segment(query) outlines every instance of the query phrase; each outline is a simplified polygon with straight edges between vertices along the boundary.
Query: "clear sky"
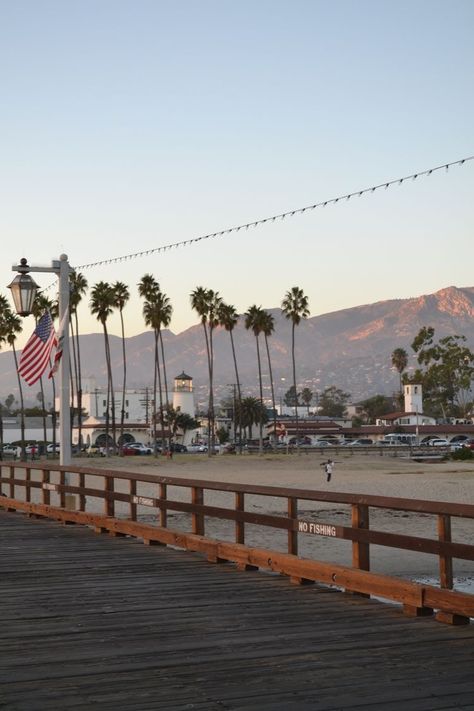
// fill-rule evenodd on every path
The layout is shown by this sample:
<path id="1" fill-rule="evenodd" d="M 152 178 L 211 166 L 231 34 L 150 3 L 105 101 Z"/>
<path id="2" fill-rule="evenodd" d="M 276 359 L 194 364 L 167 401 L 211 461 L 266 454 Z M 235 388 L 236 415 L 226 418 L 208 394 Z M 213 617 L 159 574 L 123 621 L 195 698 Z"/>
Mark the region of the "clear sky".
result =
<path id="1" fill-rule="evenodd" d="M 0 217 L 2 294 L 13 277 L 11 266 L 24 256 L 33 264 L 45 264 L 65 252 L 74 266 L 166 245 L 306 205 L 474 154 L 474 42 L 474 3 L 470 0 L 334 0 L 167 0 L 0 0 Z M 450 286 L 474 285 L 472 233 L 474 162 L 399 186 L 251 230 L 146 257 L 82 271 L 91 285 L 101 280 L 127 282 L 134 296 L 125 312 L 127 336 L 144 331 L 136 285 L 145 272 L 153 274 L 174 305 L 172 331 L 179 332 L 198 321 L 189 304 L 189 293 L 198 285 L 214 289 L 243 313 L 252 303 L 267 308 L 279 306 L 286 290 L 298 284 L 309 297 L 312 316 L 379 300 L 416 296 Z M 82 332 L 100 331 L 98 322 L 81 312 Z M 44 286 L 52 281 L 40 274 L 35 279 Z M 25 321 L 25 337 L 32 332 L 32 320 Z M 117 318 L 110 331 L 120 333 Z"/>

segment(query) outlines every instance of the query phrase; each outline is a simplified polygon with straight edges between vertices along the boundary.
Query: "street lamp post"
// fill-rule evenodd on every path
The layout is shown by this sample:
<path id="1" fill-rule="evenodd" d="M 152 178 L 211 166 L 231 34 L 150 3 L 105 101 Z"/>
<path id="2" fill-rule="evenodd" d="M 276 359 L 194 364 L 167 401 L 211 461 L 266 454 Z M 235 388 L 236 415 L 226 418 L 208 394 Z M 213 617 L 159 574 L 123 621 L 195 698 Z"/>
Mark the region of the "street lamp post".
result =
<path id="1" fill-rule="evenodd" d="M 16 309 L 19 315 L 26 316 L 30 314 L 38 286 L 29 275 L 30 272 L 37 273 L 53 273 L 59 277 L 59 323 L 60 323 L 69 306 L 69 275 L 72 270 L 69 265 L 67 256 L 63 253 L 58 260 L 53 260 L 50 267 L 32 266 L 27 264 L 27 259 L 22 259 L 19 265 L 13 266 L 11 270 L 20 273 L 9 286 L 11 290 Z M 65 334 L 59 366 L 59 393 L 60 429 L 59 433 L 60 455 L 60 464 L 66 466 L 71 463 L 70 397 L 69 380 L 70 361 L 69 354 L 68 324 L 66 324 Z"/>

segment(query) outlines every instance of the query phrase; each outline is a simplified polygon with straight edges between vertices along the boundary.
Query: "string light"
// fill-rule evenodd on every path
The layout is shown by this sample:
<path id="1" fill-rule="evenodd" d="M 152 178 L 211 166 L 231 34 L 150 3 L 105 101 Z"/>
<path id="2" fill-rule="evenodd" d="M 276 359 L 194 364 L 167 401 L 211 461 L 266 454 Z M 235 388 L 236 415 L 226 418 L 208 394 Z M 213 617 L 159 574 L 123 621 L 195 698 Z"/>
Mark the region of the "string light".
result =
<path id="1" fill-rule="evenodd" d="M 474 155 L 465 158 L 395 179 L 332 198 L 307 206 L 260 219 L 253 222 L 245 223 L 208 234 L 167 245 L 108 259 L 81 265 L 75 267 L 75 271 L 88 269 L 99 266 L 122 262 L 128 259 L 134 259 L 162 252 L 183 246 L 184 247 L 201 241 L 223 236 L 227 234 L 236 233 L 245 228 L 247 230 L 251 227 L 255 228 L 270 221 L 274 222 L 278 219 L 283 220 L 287 217 L 293 217 L 298 214 L 303 214 L 308 210 L 313 210 L 319 207 L 325 207 L 331 204 L 335 204 L 344 199 L 348 201 L 352 197 L 360 197 L 365 194 L 371 194 L 382 188 L 386 190 L 394 184 L 402 185 L 407 179 L 414 181 L 423 176 L 430 176 L 436 171 L 444 169 L 448 171 L 451 166 L 461 166 L 474 159 Z"/>

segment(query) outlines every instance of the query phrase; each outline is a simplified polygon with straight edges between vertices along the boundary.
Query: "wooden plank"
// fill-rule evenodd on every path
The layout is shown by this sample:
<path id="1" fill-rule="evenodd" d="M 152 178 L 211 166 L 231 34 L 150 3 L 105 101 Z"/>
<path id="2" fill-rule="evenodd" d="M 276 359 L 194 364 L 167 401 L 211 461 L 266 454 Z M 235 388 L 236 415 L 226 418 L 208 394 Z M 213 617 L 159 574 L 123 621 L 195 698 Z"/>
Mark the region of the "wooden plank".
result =
<path id="1" fill-rule="evenodd" d="M 395 607 L 377 601 L 346 597 L 322 586 L 294 587 L 281 575 L 236 572 L 232 566 L 209 566 L 199 555 L 170 548 L 147 548 L 131 538 L 98 537 L 86 528 L 65 528 L 45 519 L 35 521 L 19 514 L 7 514 L 0 510 L 0 568 L 9 572 L 0 577 L 2 604 L 0 662 L 1 705 L 6 709 L 37 708 L 46 711 L 75 709 L 181 711 L 185 708 L 220 711 L 224 708 L 246 711 L 286 711 L 293 708 L 327 710 L 372 708 L 387 711 L 432 711 L 449 708 L 472 709 L 474 678 L 472 671 L 473 627 L 454 627 L 419 618 L 404 618 Z M 196 547 L 203 544 L 206 557 L 208 541 L 195 538 Z"/>

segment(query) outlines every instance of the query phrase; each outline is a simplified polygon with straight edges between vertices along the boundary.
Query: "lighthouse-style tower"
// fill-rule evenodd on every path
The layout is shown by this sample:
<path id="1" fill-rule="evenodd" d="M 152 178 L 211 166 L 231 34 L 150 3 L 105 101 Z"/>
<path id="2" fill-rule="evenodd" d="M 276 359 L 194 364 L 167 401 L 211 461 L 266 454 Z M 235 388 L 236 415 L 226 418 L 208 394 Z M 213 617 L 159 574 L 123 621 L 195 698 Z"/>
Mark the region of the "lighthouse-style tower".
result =
<path id="1" fill-rule="evenodd" d="M 423 412 L 422 384 L 404 384 L 404 397 L 405 413 L 415 413 L 422 414 Z"/>
<path id="2" fill-rule="evenodd" d="M 188 414 L 193 417 L 195 416 L 194 398 L 192 378 L 183 371 L 182 373 L 176 376 L 174 380 L 173 399 L 173 405 L 174 409 L 180 408 L 181 412 Z"/>

